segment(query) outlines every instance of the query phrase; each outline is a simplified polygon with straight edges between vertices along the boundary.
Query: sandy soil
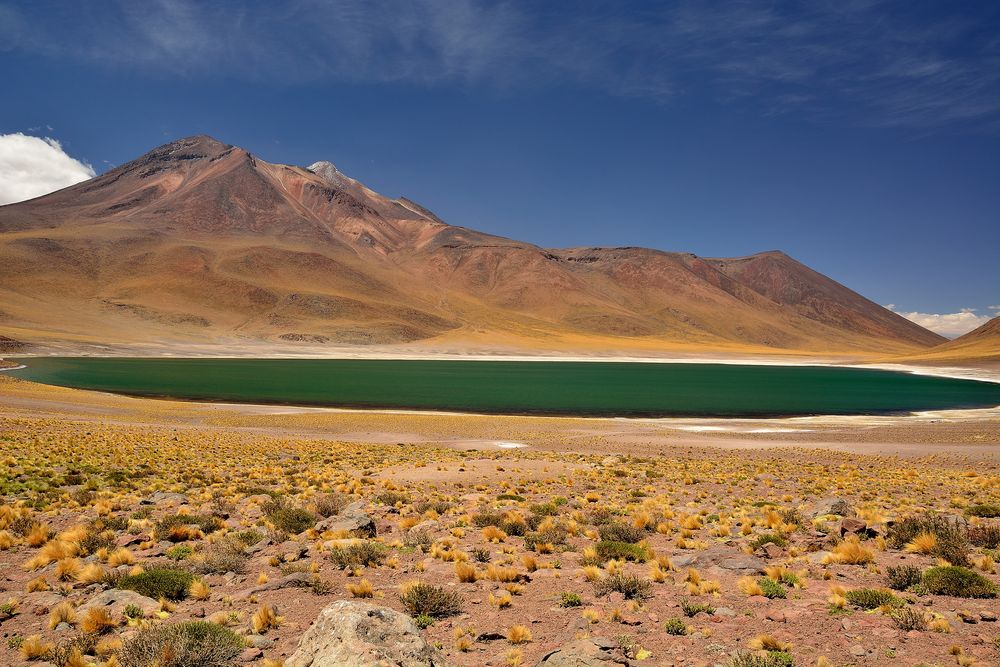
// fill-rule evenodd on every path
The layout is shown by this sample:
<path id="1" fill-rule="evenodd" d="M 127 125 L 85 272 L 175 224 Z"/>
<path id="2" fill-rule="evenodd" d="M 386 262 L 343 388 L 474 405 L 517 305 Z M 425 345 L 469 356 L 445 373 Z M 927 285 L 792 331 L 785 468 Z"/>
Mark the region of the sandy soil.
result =
<path id="1" fill-rule="evenodd" d="M 885 588 L 887 567 L 904 564 L 927 570 L 938 561 L 932 553 L 913 553 L 885 541 L 888 521 L 934 509 L 959 517 L 974 503 L 1000 504 L 1000 409 L 932 412 L 909 416 L 841 417 L 748 420 L 551 418 L 193 403 L 127 397 L 39 385 L 0 374 L 0 454 L 6 506 L 48 526 L 50 541 L 72 541 L 76 525 L 95 532 L 112 518 L 128 524 L 110 531 L 135 564 L 114 566 L 108 551 L 28 566 L 44 549 L 27 543 L 8 522 L 11 546 L 0 550 L 0 599 L 16 599 L 18 613 L 1 621 L 0 664 L 27 665 L 17 643 L 33 635 L 57 646 L 87 635 L 80 610 L 71 624 L 52 624 L 49 617 L 60 604 L 82 605 L 111 585 L 91 582 L 77 569 L 96 564 L 105 571 L 166 566 L 199 569 L 223 536 L 256 531 L 271 541 L 245 558 L 237 571 L 199 574 L 210 587 L 205 595 L 169 603 L 143 622 L 118 618 L 102 638 L 128 643 L 147 626 L 203 618 L 217 619 L 260 648 L 248 648 L 242 659 L 259 666 L 288 657 L 319 610 L 364 580 L 372 584 L 373 602 L 402 610 L 398 586 L 417 579 L 459 594 L 463 609 L 422 631 L 457 666 L 534 664 L 547 652 L 580 636 L 609 637 L 651 665 L 728 665 L 731 657 L 766 640 L 788 645 L 796 664 L 812 665 L 822 656 L 835 665 L 955 664 L 954 646 L 970 664 L 1000 664 L 995 601 L 907 591 L 895 595 L 929 625 L 915 631 L 899 628 L 892 609 L 865 611 L 838 599 L 849 590 Z M 384 564 L 342 569 L 335 565 L 332 533 L 282 534 L 268 517 L 264 489 L 312 511 L 323 494 L 342 494 L 364 505 L 389 556 Z M 660 561 L 605 563 L 585 569 L 604 529 L 604 512 L 616 523 L 643 525 L 643 543 Z M 839 517 L 813 517 L 818 503 L 832 496 L 849 502 L 853 518 L 872 531 L 860 544 L 872 562 L 858 565 L 829 559 L 841 538 Z M 481 520 L 492 514 L 538 520 L 552 510 L 556 545 L 534 548 L 514 530 L 493 542 Z M 202 516 L 220 512 L 225 528 L 204 536 L 164 539 L 155 526 L 179 512 Z M 600 594 L 599 584 L 615 571 L 633 574 L 651 585 L 649 600 L 626 600 L 620 593 Z M 996 548 L 970 547 L 969 564 L 996 585 Z M 766 568 L 777 578 L 791 572 L 783 598 L 767 598 L 751 590 Z M 277 627 L 253 632 L 251 618 L 262 606 L 275 608 L 282 619 Z M 313 577 L 309 588 L 257 588 L 303 571 Z M 469 559 L 476 581 L 459 582 L 454 560 Z M 787 536 L 782 547 L 755 548 L 756 540 L 771 533 Z M 703 602 L 716 610 L 686 616 L 681 603 Z M 507 636 L 516 625 L 528 629 L 531 640 L 514 645 Z M 680 619 L 685 635 L 667 634 L 667 619 Z M 561 595 L 578 593 L 582 606 L 561 606 Z M 166 556 L 177 545 L 190 550 L 182 561 Z M 734 559 L 749 558 L 749 569 L 730 569 Z M 26 591 L 41 577 L 52 590 Z M 395 507 L 380 499 L 388 493 L 402 494 Z M 979 525 L 1000 525 L 996 519 L 973 519 Z"/>

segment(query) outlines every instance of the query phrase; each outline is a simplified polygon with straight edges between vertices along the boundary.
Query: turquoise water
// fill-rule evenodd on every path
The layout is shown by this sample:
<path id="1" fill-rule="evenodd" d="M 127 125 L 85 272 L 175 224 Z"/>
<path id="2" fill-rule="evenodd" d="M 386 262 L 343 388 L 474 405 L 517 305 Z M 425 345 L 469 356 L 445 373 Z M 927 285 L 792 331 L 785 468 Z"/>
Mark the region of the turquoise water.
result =
<path id="1" fill-rule="evenodd" d="M 782 416 L 822 414 L 871 414 L 1000 405 L 1000 384 L 855 368 L 676 363 L 558 362 L 290 359 L 45 358 L 20 359 L 28 367 L 11 373 L 18 377 L 48 384 L 144 396 L 181 398 L 194 400 L 378 408 L 404 408 L 484 413 L 604 416 Z"/>

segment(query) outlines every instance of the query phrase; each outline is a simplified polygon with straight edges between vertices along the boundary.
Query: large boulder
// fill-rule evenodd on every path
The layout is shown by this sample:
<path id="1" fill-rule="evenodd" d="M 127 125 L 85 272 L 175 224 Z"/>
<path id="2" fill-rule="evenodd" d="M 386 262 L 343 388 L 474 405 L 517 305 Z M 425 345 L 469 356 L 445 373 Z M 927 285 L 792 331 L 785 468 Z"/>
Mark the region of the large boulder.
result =
<path id="1" fill-rule="evenodd" d="M 623 654 L 616 643 L 608 639 L 599 637 L 578 640 L 563 646 L 547 654 L 537 663 L 537 667 L 613 667 L 617 665 L 632 665 L 631 661 Z"/>
<path id="2" fill-rule="evenodd" d="M 327 518 L 315 524 L 315 529 L 322 533 L 329 531 L 335 533 L 340 533 L 356 537 L 364 537 L 368 538 L 375 537 L 377 532 L 376 524 L 370 516 L 363 511 L 364 505 L 363 500 L 349 505 L 335 515 Z"/>
<path id="3" fill-rule="evenodd" d="M 410 617 L 391 609 L 357 601 L 342 600 L 333 603 L 322 610 L 313 624 L 300 639 L 297 649 L 285 662 L 283 667 L 449 667 L 436 649 L 425 640 Z"/>

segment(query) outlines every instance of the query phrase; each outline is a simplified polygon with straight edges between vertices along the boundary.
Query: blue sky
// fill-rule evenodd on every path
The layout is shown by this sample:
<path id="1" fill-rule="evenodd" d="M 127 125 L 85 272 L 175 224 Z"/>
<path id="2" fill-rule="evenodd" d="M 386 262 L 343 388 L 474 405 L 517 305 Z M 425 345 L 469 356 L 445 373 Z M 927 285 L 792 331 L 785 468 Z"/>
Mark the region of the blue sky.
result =
<path id="1" fill-rule="evenodd" d="M 5 3 L 0 0 L 0 133 L 53 138 L 66 153 L 101 172 L 169 140 L 202 132 L 247 148 L 269 161 L 305 164 L 324 158 L 384 194 L 409 196 L 450 222 L 545 245 L 639 245 L 725 257 L 778 248 L 872 298 L 934 326 L 971 326 L 1000 302 L 1000 3 L 845 0 L 808 2 L 490 2 L 475 0 L 227 2 Z"/>

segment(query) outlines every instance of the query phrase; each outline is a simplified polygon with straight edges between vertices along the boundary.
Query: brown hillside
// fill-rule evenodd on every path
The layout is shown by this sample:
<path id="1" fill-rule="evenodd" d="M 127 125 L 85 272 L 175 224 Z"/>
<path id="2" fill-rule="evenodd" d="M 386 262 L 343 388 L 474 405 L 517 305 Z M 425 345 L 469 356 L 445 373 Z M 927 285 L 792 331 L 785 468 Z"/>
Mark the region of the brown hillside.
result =
<path id="1" fill-rule="evenodd" d="M 891 354 L 919 351 L 943 340 L 780 253 L 768 253 L 740 259 L 707 259 L 640 248 L 582 248 L 551 250 L 450 225 L 411 200 L 385 198 L 323 161 L 306 168 L 268 163 L 243 150 L 203 136 L 172 142 L 90 181 L 26 202 L 0 207 L 0 294 L 4 313 L 0 323 L 14 338 L 124 345 L 150 343 L 173 345 L 246 341 L 318 345 L 375 344 L 423 341 L 428 345 L 501 342 L 509 348 L 674 349 L 867 353 Z"/>

